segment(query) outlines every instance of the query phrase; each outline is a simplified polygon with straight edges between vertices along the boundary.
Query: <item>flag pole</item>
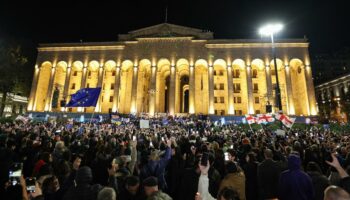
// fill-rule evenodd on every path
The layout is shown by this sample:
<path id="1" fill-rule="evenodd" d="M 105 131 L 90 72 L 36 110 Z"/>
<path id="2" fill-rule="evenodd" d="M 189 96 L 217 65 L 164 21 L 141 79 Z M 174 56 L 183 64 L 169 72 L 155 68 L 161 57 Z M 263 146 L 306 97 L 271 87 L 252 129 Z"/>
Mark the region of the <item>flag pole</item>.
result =
<path id="1" fill-rule="evenodd" d="M 290 128 L 287 133 L 288 136 L 289 134 L 289 133 L 291 130 L 295 122 L 295 120 L 294 120 Z"/>
<path id="2" fill-rule="evenodd" d="M 250 124 L 250 123 L 248 123 L 249 126 L 251 131 L 252 131 L 253 134 L 254 132 Z"/>
<path id="3" fill-rule="evenodd" d="M 89 127 L 90 127 L 93 117 L 95 113 L 96 106 L 95 105 L 94 110 L 91 116 L 89 123 Z"/>

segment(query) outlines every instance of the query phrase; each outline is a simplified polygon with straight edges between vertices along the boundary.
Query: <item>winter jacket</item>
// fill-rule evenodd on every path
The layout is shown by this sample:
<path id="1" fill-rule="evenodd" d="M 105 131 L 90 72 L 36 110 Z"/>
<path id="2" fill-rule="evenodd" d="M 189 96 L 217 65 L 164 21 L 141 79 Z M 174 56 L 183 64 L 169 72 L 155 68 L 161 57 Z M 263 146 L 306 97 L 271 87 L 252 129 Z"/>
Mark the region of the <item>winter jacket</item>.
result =
<path id="1" fill-rule="evenodd" d="M 280 167 L 277 162 L 276 162 L 271 159 L 265 159 L 258 167 L 258 173 L 257 171 L 258 179 L 259 199 L 269 199 L 276 198 L 277 196 L 278 190 L 278 186 L 280 171 Z"/>
<path id="2" fill-rule="evenodd" d="M 314 187 L 315 199 L 316 200 L 323 200 L 324 198 L 324 191 L 330 184 L 326 176 L 323 175 L 318 172 L 308 172 L 308 174 L 311 178 Z"/>
<path id="3" fill-rule="evenodd" d="M 147 178 L 151 176 L 154 176 L 158 178 L 158 180 L 159 188 L 162 190 L 166 190 L 167 188 L 167 186 L 165 178 L 165 169 L 171 157 L 171 151 L 170 147 L 167 147 L 165 153 L 165 154 L 161 159 L 156 161 L 154 160 L 149 160 L 147 164 L 141 169 L 141 178 L 142 180 Z"/>
<path id="4" fill-rule="evenodd" d="M 312 181 L 310 177 L 304 172 L 300 169 L 301 165 L 301 161 L 299 156 L 295 155 L 290 155 L 288 159 L 288 167 L 289 169 L 283 172 L 282 173 L 280 177 L 279 184 L 278 192 L 280 200 L 296 200 L 294 199 L 303 200 L 309 200 L 314 199 L 314 191 Z"/>
<path id="5" fill-rule="evenodd" d="M 147 198 L 147 200 L 172 200 L 172 198 L 168 195 L 167 194 L 160 191 L 158 191 L 152 194 L 152 195 Z"/>

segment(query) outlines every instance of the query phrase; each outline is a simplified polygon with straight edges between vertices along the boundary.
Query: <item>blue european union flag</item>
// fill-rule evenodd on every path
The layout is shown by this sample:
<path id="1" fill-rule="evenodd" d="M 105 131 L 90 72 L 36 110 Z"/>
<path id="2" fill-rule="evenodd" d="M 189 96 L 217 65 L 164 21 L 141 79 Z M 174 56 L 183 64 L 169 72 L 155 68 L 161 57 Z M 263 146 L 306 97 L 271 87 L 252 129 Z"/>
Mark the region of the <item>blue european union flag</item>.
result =
<path id="1" fill-rule="evenodd" d="M 79 90 L 74 94 L 71 95 L 71 99 L 67 105 L 65 106 L 68 107 L 95 107 L 97 103 L 101 91 L 101 87 L 97 88 L 84 88 Z"/>

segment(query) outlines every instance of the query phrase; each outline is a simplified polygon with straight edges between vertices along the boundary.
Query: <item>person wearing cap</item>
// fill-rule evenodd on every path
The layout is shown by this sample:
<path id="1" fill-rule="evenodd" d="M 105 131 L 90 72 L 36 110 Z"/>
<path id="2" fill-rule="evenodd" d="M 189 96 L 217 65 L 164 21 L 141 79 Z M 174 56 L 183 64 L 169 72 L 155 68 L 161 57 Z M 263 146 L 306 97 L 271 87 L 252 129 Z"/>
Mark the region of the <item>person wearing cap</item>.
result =
<path id="1" fill-rule="evenodd" d="M 171 158 L 171 140 L 167 140 L 167 145 L 165 151 L 161 151 L 157 149 L 154 149 L 151 153 L 149 157 L 148 163 L 142 167 L 140 175 L 141 179 L 143 180 L 151 176 L 157 177 L 159 182 L 159 188 L 163 191 L 167 189 L 167 186 L 165 178 L 165 167 L 166 169 L 168 163 Z"/>
<path id="2" fill-rule="evenodd" d="M 152 176 L 151 176 L 147 178 L 143 181 L 144 190 L 147 197 L 147 200 L 172 200 L 172 198 L 168 195 L 159 190 L 158 185 L 158 181 L 156 177 Z"/>

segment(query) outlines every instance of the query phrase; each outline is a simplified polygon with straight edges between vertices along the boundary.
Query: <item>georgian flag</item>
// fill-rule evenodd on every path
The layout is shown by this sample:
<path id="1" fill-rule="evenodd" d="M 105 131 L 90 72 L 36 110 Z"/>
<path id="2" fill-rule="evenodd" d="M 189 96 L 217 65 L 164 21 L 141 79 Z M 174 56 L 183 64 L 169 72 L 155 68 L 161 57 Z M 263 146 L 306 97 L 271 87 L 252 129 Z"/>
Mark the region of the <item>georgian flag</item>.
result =
<path id="1" fill-rule="evenodd" d="M 276 119 L 281 121 L 286 127 L 291 128 L 293 124 L 294 123 L 296 118 L 289 117 L 286 115 L 277 113 L 276 115 L 275 113 L 275 117 Z"/>
<path id="2" fill-rule="evenodd" d="M 258 114 L 257 117 L 257 123 L 259 124 L 264 123 L 264 124 L 268 123 L 276 121 L 275 120 L 272 116 L 271 114 Z"/>
<path id="3" fill-rule="evenodd" d="M 254 116 L 250 115 L 245 115 L 246 120 L 248 124 L 256 123 L 256 118 Z"/>

